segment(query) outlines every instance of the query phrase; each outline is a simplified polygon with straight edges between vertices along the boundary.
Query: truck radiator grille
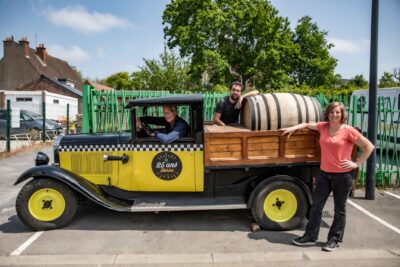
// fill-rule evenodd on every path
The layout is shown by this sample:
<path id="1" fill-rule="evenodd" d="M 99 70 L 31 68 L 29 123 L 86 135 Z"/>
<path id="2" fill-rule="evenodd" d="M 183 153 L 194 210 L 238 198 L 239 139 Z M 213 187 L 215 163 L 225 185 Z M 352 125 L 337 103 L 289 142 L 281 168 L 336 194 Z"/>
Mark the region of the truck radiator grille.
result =
<path id="1" fill-rule="evenodd" d="M 91 152 L 89 153 L 72 153 L 71 158 L 71 171 L 75 173 L 90 174 L 112 174 L 113 170 L 113 166 L 111 162 L 107 162 L 103 161 L 104 152 Z"/>

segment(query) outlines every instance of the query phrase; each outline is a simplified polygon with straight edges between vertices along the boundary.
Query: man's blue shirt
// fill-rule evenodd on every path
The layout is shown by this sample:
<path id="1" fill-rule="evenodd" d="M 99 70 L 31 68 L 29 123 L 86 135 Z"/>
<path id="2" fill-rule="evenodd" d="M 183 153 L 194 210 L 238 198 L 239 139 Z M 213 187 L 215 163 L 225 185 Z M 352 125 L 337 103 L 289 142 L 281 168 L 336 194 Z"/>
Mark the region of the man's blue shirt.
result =
<path id="1" fill-rule="evenodd" d="M 146 123 L 147 124 L 153 124 L 163 126 L 166 128 L 162 131 L 155 131 L 154 133 L 156 138 L 160 140 L 161 143 L 166 144 L 173 142 L 182 137 L 183 137 L 187 136 L 189 131 L 189 127 L 186 121 L 178 116 L 177 115 L 173 124 L 174 125 L 172 125 L 166 121 L 164 117 L 153 117 L 145 116 L 140 118 L 142 122 Z"/>

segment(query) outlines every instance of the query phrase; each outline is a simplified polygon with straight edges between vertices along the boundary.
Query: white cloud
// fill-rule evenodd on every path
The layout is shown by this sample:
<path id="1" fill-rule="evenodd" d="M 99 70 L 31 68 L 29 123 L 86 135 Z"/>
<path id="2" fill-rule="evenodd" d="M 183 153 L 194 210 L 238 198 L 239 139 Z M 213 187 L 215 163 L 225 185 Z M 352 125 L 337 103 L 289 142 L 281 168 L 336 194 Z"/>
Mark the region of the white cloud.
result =
<path id="1" fill-rule="evenodd" d="M 77 6 L 75 7 L 67 7 L 57 10 L 50 7 L 40 13 L 47 17 L 50 21 L 56 25 L 68 27 L 80 32 L 87 33 L 94 33 L 105 32 L 113 28 L 118 27 L 122 27 L 133 26 L 129 21 L 125 19 L 121 19 L 111 14 L 107 13 L 102 13 L 95 11 L 88 11 L 85 7 L 81 6 Z"/>
<path id="2" fill-rule="evenodd" d="M 328 41 L 329 43 L 333 43 L 334 45 L 335 46 L 331 49 L 336 52 L 351 53 L 357 53 L 365 51 L 368 47 L 369 43 L 368 40 L 349 40 L 337 38 L 329 38 Z"/>
<path id="3" fill-rule="evenodd" d="M 49 54 L 55 57 L 60 58 L 67 61 L 74 62 L 79 62 L 87 60 L 89 58 L 89 54 L 79 47 L 77 46 L 73 46 L 65 47 L 58 45 L 49 45 L 47 46 L 48 52 Z"/>

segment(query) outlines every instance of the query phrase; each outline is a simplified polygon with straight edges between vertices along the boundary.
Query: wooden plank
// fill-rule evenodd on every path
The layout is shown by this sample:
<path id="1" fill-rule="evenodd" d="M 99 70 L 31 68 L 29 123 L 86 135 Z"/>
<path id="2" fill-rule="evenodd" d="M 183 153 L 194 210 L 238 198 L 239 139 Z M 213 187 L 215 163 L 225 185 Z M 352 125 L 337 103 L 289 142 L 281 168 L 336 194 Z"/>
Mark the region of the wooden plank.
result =
<path id="1" fill-rule="evenodd" d="M 246 132 L 250 132 L 250 130 L 243 127 L 239 125 L 237 126 L 222 126 L 214 124 L 212 125 L 205 125 L 204 127 L 206 130 L 206 132 L 213 133 L 229 133 Z"/>
<path id="2" fill-rule="evenodd" d="M 311 148 L 303 148 L 301 149 L 286 149 L 285 152 L 287 156 L 290 155 L 314 155 L 316 154 L 316 150 Z"/>
<path id="3" fill-rule="evenodd" d="M 279 138 L 279 136 L 272 136 L 266 137 L 260 136 L 262 137 L 248 137 L 248 142 L 249 144 L 256 143 L 274 143 L 278 142 Z"/>
<path id="4" fill-rule="evenodd" d="M 276 150 L 264 150 L 248 151 L 249 158 L 254 156 L 258 156 L 273 157 L 278 157 L 279 155 L 279 150 L 275 149 Z"/>
<path id="5" fill-rule="evenodd" d="M 242 142 L 242 138 L 238 137 L 233 138 L 223 137 L 218 138 L 212 137 L 214 138 L 210 138 L 210 143 L 211 145 L 224 144 L 241 144 Z"/>
<path id="6" fill-rule="evenodd" d="M 287 139 L 287 136 L 280 136 L 279 141 L 279 156 L 283 158 L 285 157 L 286 150 L 285 149 L 286 145 L 285 143 Z"/>
<path id="7" fill-rule="evenodd" d="M 240 152 L 212 152 L 210 153 L 210 157 L 211 159 L 220 158 L 240 158 L 242 157 L 242 153 Z"/>
<path id="8" fill-rule="evenodd" d="M 251 151 L 255 150 L 272 149 L 279 149 L 279 143 L 251 143 L 253 144 L 248 144 L 248 150 Z"/>
<path id="9" fill-rule="evenodd" d="M 288 142 L 299 141 L 308 141 L 315 135 L 311 134 L 303 134 L 301 135 L 294 135 L 290 136 L 287 140 Z"/>
<path id="10" fill-rule="evenodd" d="M 240 144 L 213 144 L 211 145 L 210 146 L 210 151 L 213 152 L 229 152 L 229 151 L 233 152 L 238 151 L 242 151 L 242 145 Z"/>
<path id="11" fill-rule="evenodd" d="M 247 136 L 244 136 L 242 140 L 242 158 L 245 160 L 249 159 L 248 158 L 248 143 Z"/>
<path id="12" fill-rule="evenodd" d="M 301 141 L 297 141 L 291 142 L 291 140 L 288 140 L 288 141 L 285 145 L 286 148 L 289 149 L 310 148 L 316 149 L 315 148 L 315 141 L 313 140 Z"/>

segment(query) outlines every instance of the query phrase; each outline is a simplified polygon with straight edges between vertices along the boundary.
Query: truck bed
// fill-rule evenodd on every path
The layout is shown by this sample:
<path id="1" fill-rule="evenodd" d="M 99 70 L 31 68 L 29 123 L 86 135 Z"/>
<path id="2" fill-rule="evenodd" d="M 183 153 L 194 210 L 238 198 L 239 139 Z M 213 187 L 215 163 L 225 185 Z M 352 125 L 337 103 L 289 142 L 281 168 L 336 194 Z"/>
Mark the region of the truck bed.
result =
<path id="1" fill-rule="evenodd" d="M 299 163 L 318 163 L 320 160 L 319 132 L 306 129 L 296 131 L 289 139 L 286 135 L 282 137 L 282 131 L 276 130 L 271 130 L 251 131 L 239 125 L 234 127 L 230 126 L 206 125 L 204 126 L 205 143 L 204 154 L 206 167 L 231 166 L 246 166 Z"/>

